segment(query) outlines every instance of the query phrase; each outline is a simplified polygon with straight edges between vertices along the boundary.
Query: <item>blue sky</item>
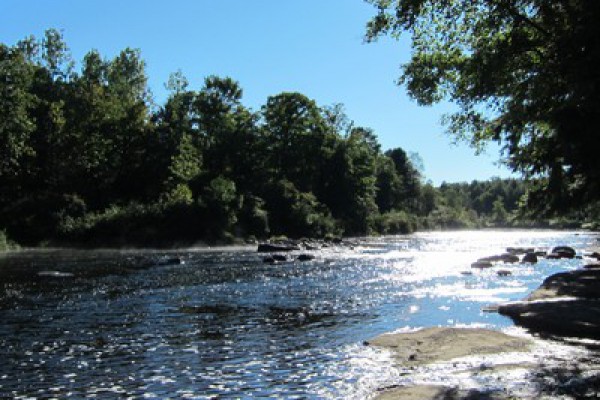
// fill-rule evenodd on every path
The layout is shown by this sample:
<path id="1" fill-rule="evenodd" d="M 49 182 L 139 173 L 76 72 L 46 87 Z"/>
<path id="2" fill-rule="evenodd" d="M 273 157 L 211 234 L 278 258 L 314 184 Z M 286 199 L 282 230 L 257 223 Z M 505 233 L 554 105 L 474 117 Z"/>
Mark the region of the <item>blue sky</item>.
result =
<path id="1" fill-rule="evenodd" d="M 449 104 L 421 108 L 408 98 L 404 89 L 395 85 L 401 63 L 409 58 L 410 48 L 407 42 L 384 38 L 373 44 L 363 44 L 364 25 L 374 13 L 373 7 L 361 0 L 173 0 L 168 2 L 155 0 L 2 0 L 0 18 L 0 42 L 10 45 L 30 34 L 40 37 L 47 28 L 61 29 L 76 61 L 91 49 L 96 49 L 109 59 L 125 47 L 140 48 L 147 65 L 150 86 L 157 103 L 164 101 L 166 94 L 164 87 L 170 73 L 180 69 L 188 79 L 192 89 L 199 89 L 205 77 L 212 74 L 231 77 L 239 81 L 244 91 L 243 103 L 257 111 L 266 101 L 267 97 L 285 91 L 298 91 L 317 101 L 320 106 L 343 102 L 350 118 L 358 125 L 374 128 L 384 149 L 400 147 L 410 152 L 417 152 L 423 159 L 426 177 L 435 183 L 465 181 L 509 176 L 508 170 L 498 167 L 499 149 L 491 145 L 483 156 L 478 156 L 465 144 L 454 146 L 440 122 L 441 116 L 452 109 Z"/>

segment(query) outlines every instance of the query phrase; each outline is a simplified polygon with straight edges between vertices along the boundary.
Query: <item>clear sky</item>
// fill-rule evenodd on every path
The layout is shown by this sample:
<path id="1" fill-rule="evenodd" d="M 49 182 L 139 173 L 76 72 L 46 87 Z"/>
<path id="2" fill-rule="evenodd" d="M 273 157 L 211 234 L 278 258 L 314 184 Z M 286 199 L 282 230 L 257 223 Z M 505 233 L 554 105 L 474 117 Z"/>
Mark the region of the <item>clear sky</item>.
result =
<path id="1" fill-rule="evenodd" d="M 466 145 L 453 145 L 440 122 L 441 116 L 451 110 L 451 105 L 444 104 L 433 107 L 420 107 L 407 96 L 404 89 L 395 85 L 401 63 L 408 59 L 411 51 L 407 43 L 384 38 L 373 44 L 365 44 L 363 40 L 365 24 L 374 13 L 373 7 L 362 0 L 169 0 L 0 0 L 0 42 L 10 45 L 30 34 L 41 37 L 46 28 L 61 29 L 76 61 L 92 48 L 110 59 L 125 47 L 140 48 L 147 65 L 150 86 L 157 103 L 162 103 L 166 96 L 164 85 L 170 73 L 180 69 L 188 79 L 192 89 L 199 89 L 205 77 L 212 74 L 231 77 L 239 81 L 244 91 L 243 104 L 257 111 L 269 96 L 285 91 L 298 91 L 317 101 L 320 106 L 343 103 L 350 118 L 357 125 L 374 128 L 384 149 L 400 147 L 409 152 L 416 152 L 423 158 L 426 177 L 435 183 L 465 181 L 510 176 L 507 170 L 498 166 L 499 150 L 494 146 L 489 147 L 485 155 L 475 156 L 473 150 Z"/>

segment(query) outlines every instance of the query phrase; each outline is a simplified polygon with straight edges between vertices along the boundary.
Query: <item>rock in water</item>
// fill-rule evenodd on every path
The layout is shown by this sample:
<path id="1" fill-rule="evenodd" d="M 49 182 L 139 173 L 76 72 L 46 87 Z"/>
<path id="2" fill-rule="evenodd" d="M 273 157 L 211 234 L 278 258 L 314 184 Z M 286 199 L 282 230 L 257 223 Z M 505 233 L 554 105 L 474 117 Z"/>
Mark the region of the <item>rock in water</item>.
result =
<path id="1" fill-rule="evenodd" d="M 180 265 L 186 263 L 179 257 L 166 257 L 168 258 L 163 258 L 158 261 L 158 265 L 163 266 L 176 265 Z"/>
<path id="2" fill-rule="evenodd" d="M 278 244 L 262 243 L 258 245 L 257 253 L 258 252 L 280 252 L 293 251 L 300 250 L 299 246 L 290 245 Z"/>
<path id="3" fill-rule="evenodd" d="M 514 255 L 519 255 L 523 254 L 530 253 L 534 252 L 536 250 L 533 248 L 513 247 L 508 247 L 506 250 L 506 252 Z"/>
<path id="4" fill-rule="evenodd" d="M 538 258 L 536 254 L 532 252 L 530 252 L 525 254 L 522 260 L 522 263 L 526 263 L 535 264 L 538 262 Z"/>
<path id="5" fill-rule="evenodd" d="M 535 332 L 539 332 L 553 335 L 600 339 L 600 269 L 593 268 L 560 273 L 548 277 L 538 289 L 522 301 L 498 305 L 498 312 L 511 318 L 515 323 Z"/>
<path id="6" fill-rule="evenodd" d="M 482 399 L 489 400 L 500 400 L 509 398 L 504 393 L 498 390 L 494 391 L 487 391 L 483 392 L 475 389 L 467 390 L 462 390 L 457 388 L 438 385 L 412 385 L 389 388 L 380 390 L 380 394 L 374 400 L 461 400 L 459 399 L 468 400 Z"/>
<path id="7" fill-rule="evenodd" d="M 395 360 L 401 365 L 417 365 L 449 360 L 459 357 L 477 354 L 493 354 L 506 352 L 527 351 L 531 342 L 526 339 L 510 336 L 500 332 L 486 329 L 470 328 L 433 327 L 407 333 L 385 334 L 368 341 L 368 345 L 383 347 L 393 351 Z M 410 357 L 414 354 L 419 354 L 417 357 Z"/>
<path id="8" fill-rule="evenodd" d="M 481 269 L 494 267 L 492 263 L 488 261 L 484 261 L 480 260 L 471 264 L 471 268 L 479 268 Z"/>
<path id="9" fill-rule="evenodd" d="M 551 252 L 552 255 L 555 255 L 559 257 L 557 258 L 566 258 L 570 259 L 575 258 L 576 252 L 573 248 L 566 246 L 557 246 L 559 247 L 554 247 Z"/>

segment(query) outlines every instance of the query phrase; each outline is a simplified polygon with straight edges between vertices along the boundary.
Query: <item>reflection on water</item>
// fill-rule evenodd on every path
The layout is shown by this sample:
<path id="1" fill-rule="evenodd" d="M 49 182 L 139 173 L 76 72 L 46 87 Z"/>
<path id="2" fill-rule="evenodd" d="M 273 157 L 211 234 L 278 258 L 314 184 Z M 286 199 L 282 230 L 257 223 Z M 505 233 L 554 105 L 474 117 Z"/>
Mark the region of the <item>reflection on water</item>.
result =
<path id="1" fill-rule="evenodd" d="M 431 233 L 361 240 L 355 249 L 333 248 L 322 250 L 314 261 L 264 264 L 261 256 L 251 250 L 154 252 L 148 251 L 110 252 L 37 251 L 9 254 L 0 258 L 0 397 L 78 397 L 129 396 L 197 398 L 281 397 L 290 398 L 365 398 L 377 387 L 399 382 L 413 382 L 433 374 L 428 369 L 408 374 L 390 367 L 391 357 L 386 352 L 361 345 L 364 340 L 388 331 L 434 325 L 473 325 L 504 329 L 513 326 L 507 318 L 480 311 L 488 303 L 519 299 L 552 273 L 581 266 L 581 260 L 543 261 L 533 266 L 502 266 L 513 274 L 500 279 L 493 270 L 475 271 L 471 276 L 462 274 L 476 258 L 503 252 L 508 246 L 550 247 L 565 243 L 581 250 L 597 243 L 595 236 L 587 233 L 523 232 L 467 232 Z"/>

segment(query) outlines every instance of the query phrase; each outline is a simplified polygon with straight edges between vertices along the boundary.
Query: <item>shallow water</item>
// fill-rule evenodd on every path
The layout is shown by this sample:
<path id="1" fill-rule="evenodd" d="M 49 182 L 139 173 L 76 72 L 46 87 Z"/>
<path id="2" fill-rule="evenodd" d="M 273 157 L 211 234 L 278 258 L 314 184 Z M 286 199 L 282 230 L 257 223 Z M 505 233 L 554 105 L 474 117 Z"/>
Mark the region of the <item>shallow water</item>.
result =
<path id="1" fill-rule="evenodd" d="M 315 261 L 263 264 L 261 255 L 247 249 L 216 251 L 183 250 L 175 252 L 145 251 L 38 251 L 11 253 L 0 258 L 0 398 L 65 397 L 227 398 L 270 397 L 299 398 L 366 398 L 377 388 L 391 384 L 430 381 L 480 387 L 503 387 L 515 393 L 530 393 L 543 384 L 560 394 L 554 386 L 563 383 L 547 383 L 552 368 L 564 368 L 563 362 L 573 357 L 589 361 L 586 373 L 594 375 L 595 353 L 584 348 L 540 339 L 533 355 L 512 356 L 516 362 L 532 362 L 531 357 L 548 358 L 548 373 L 516 368 L 502 377 L 483 374 L 474 380 L 472 374 L 455 374 L 449 382 L 442 372 L 449 366 L 440 365 L 408 371 L 392 368 L 390 353 L 362 345 L 365 340 L 385 332 L 429 326 L 480 326 L 520 333 L 505 316 L 480 311 L 487 304 L 519 299 L 537 287 L 548 274 L 581 267 L 583 260 L 543 260 L 535 266 L 509 265 L 481 271 L 469 267 L 479 257 L 502 253 L 507 246 L 546 248 L 566 244 L 581 251 L 597 244 L 596 234 L 576 232 L 518 231 L 428 233 L 371 239 L 357 239 L 358 247 L 330 248 L 317 252 Z M 490 360 L 481 358 L 463 361 L 466 371 Z M 499 268 L 511 270 L 512 276 L 501 278 L 495 274 Z M 170 266 L 168 258 L 179 257 L 184 263 Z"/>

